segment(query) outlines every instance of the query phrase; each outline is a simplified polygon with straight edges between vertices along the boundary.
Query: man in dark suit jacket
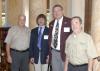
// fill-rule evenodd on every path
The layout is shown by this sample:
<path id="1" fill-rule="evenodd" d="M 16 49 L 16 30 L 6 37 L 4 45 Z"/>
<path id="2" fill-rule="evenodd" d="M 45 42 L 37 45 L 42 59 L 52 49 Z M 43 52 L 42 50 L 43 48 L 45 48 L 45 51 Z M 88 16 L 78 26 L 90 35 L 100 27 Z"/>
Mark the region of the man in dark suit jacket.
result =
<path id="1" fill-rule="evenodd" d="M 65 49 L 65 41 L 70 34 L 71 32 L 71 23 L 70 25 L 71 19 L 70 18 L 63 16 L 63 7 L 60 5 L 54 5 L 53 9 L 51 10 L 53 10 L 53 14 L 54 20 L 50 22 L 49 27 L 49 42 L 50 52 L 49 50 L 50 57 L 50 61 L 52 66 L 52 70 L 55 71 L 64 71 L 64 66 L 65 56 L 66 56 L 64 51 Z M 59 27 L 57 27 L 57 23 L 59 26 Z M 56 31 L 57 28 L 59 29 L 57 30 Z M 58 31 L 58 34 L 57 32 Z"/>
<path id="2" fill-rule="evenodd" d="M 34 63 L 35 67 L 35 71 L 42 71 L 40 70 L 44 71 L 47 71 L 48 67 L 48 53 L 49 49 L 48 44 L 48 36 L 49 30 L 46 26 L 46 19 L 45 15 L 41 14 L 37 17 L 37 21 L 38 27 L 37 27 L 33 29 L 32 29 L 31 33 L 30 42 L 30 59 L 31 63 Z M 41 35 L 40 33 L 41 31 Z"/>

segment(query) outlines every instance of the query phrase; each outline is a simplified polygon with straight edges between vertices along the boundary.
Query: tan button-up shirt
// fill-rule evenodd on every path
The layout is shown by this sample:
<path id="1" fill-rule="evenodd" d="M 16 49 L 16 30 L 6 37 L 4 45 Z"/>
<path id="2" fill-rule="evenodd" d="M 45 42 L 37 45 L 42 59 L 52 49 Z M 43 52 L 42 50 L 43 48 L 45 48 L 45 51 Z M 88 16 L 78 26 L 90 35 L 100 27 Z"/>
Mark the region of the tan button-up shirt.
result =
<path id="1" fill-rule="evenodd" d="M 88 59 L 94 58 L 98 56 L 97 55 L 96 49 L 93 42 L 92 37 L 84 32 L 79 33 L 78 35 L 76 35 L 72 33 L 68 38 L 69 39 L 67 39 L 65 44 L 66 44 L 65 48 L 65 52 L 69 59 L 69 62 L 74 65 L 79 65 L 83 64 L 88 63 Z"/>
<path id="2" fill-rule="evenodd" d="M 21 50 L 19 51 L 25 50 L 29 48 L 30 36 L 30 32 L 29 28 L 26 27 L 24 28 L 23 29 L 18 26 L 14 26 L 10 28 L 8 32 L 7 36 L 5 40 L 5 43 L 9 44 L 9 46 L 10 44 L 12 49 Z"/>

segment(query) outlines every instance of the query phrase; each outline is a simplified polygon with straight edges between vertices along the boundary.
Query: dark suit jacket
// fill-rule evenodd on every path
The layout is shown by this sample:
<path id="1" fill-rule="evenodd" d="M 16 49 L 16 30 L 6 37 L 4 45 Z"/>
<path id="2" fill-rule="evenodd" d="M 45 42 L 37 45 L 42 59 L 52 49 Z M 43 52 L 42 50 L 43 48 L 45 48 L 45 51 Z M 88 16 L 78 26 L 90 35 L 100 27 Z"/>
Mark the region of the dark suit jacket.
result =
<path id="1" fill-rule="evenodd" d="M 36 28 L 31 30 L 30 44 L 29 53 L 30 58 L 34 58 L 34 61 L 37 65 L 38 62 L 39 56 L 39 48 L 37 47 L 38 41 L 38 27 Z M 44 39 L 44 36 L 47 35 L 48 35 L 49 31 L 49 30 L 46 26 L 45 28 L 42 36 L 42 40 L 40 41 L 42 41 L 41 46 L 42 46 L 41 51 L 41 62 L 42 64 L 46 64 L 46 60 L 48 55 L 49 48 L 48 45 L 48 39 Z"/>
<path id="2" fill-rule="evenodd" d="M 60 51 L 62 60 L 65 61 L 65 55 L 66 57 L 65 52 L 65 42 L 68 36 L 71 34 L 72 30 L 69 32 L 64 32 L 64 27 L 70 27 L 71 29 L 71 19 L 64 16 L 63 15 L 63 20 L 61 30 L 60 43 Z M 50 60 L 51 62 L 51 54 L 52 56 L 51 52 L 51 48 L 53 47 L 51 47 L 52 33 L 53 28 L 55 20 L 54 20 L 50 22 L 49 27 L 49 43 L 50 51 L 49 49 Z"/>

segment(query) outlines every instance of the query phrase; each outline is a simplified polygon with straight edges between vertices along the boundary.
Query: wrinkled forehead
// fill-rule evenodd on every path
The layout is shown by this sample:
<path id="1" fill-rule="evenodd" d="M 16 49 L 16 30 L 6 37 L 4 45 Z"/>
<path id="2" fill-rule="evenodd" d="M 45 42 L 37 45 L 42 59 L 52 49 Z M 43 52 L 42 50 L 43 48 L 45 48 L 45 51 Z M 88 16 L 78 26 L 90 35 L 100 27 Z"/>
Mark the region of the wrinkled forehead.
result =
<path id="1" fill-rule="evenodd" d="M 73 18 L 71 22 L 72 25 L 81 25 L 81 24 L 78 18 Z"/>
<path id="2" fill-rule="evenodd" d="M 53 12 L 57 10 L 63 11 L 64 10 L 60 7 L 54 7 L 52 10 Z"/>

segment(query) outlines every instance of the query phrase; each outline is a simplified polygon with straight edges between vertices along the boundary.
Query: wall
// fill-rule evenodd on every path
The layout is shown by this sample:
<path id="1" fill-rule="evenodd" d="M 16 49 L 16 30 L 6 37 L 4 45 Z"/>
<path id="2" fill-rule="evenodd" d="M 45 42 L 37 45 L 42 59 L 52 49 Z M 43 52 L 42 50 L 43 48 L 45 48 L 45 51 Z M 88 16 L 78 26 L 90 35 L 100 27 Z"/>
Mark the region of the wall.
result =
<path id="1" fill-rule="evenodd" d="M 22 9 L 23 11 L 22 7 L 23 9 L 22 4 L 22 0 L 7 0 L 7 23 L 10 23 L 8 24 L 13 25 L 17 24 L 18 16 L 20 14 L 23 12 Z"/>
<path id="2" fill-rule="evenodd" d="M 46 14 L 46 9 L 47 3 L 46 5 L 47 1 L 46 3 L 47 0 L 30 0 L 29 5 L 29 25 L 31 29 L 37 26 L 36 22 L 36 18 L 39 14 L 44 13 L 42 14 Z"/>

